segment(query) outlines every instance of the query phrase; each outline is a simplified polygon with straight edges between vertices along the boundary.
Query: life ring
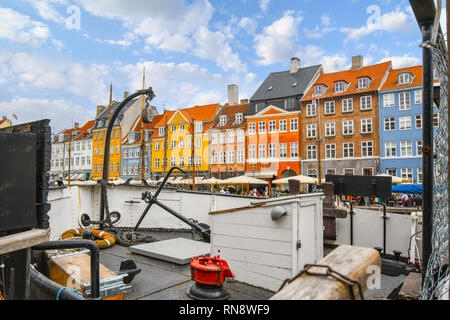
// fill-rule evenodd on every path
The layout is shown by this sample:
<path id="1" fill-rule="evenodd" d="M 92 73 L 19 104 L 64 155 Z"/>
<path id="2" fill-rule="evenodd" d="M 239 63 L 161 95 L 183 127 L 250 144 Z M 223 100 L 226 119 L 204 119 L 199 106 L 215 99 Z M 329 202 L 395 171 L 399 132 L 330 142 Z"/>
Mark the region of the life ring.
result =
<path id="1" fill-rule="evenodd" d="M 112 246 L 115 244 L 116 240 L 115 236 L 111 234 L 101 230 L 92 229 L 88 228 L 80 228 L 76 229 L 71 229 L 64 232 L 61 236 L 62 239 L 65 239 L 82 236 L 83 231 L 86 230 L 91 230 L 93 233 L 95 238 L 98 238 L 98 240 L 94 240 L 98 247 L 101 249 L 107 248 Z"/>

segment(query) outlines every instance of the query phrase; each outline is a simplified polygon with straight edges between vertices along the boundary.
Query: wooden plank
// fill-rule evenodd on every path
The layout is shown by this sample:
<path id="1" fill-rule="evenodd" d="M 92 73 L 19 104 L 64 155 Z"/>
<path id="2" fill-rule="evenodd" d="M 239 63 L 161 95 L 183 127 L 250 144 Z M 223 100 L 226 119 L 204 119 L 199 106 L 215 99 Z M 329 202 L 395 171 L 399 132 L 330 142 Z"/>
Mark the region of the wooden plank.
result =
<path id="1" fill-rule="evenodd" d="M 291 249 L 290 241 L 285 241 L 285 242 L 251 238 L 243 237 L 237 237 L 225 235 L 213 235 L 214 246 L 222 246 L 232 248 L 238 248 L 244 250 L 254 251 L 257 252 L 270 253 L 284 255 L 290 255 Z"/>
<path id="2" fill-rule="evenodd" d="M 213 235 L 219 235 L 238 236 L 236 237 L 244 236 L 248 238 L 263 239 L 267 240 L 284 241 L 290 241 L 291 237 L 291 233 L 289 228 L 282 228 L 266 226 L 257 226 L 243 225 L 237 222 L 233 223 L 217 222 L 213 221 L 212 227 Z"/>
<path id="3" fill-rule="evenodd" d="M 404 300 L 419 300 L 420 297 L 422 292 L 422 278 L 421 273 L 411 272 L 406 279 L 399 293 L 399 297 Z"/>
<path id="4" fill-rule="evenodd" d="M 28 248 L 44 243 L 48 242 L 50 239 L 50 228 L 46 229 L 35 229 L 23 232 L 2 237 L 0 237 L 0 255 Z"/>
<path id="5" fill-rule="evenodd" d="M 381 264 L 379 253 L 374 249 L 342 245 L 337 248 L 321 260 L 318 264 L 327 266 L 349 278 L 359 282 L 363 293 L 367 290 L 369 277 L 371 281 L 373 277 L 380 276 Z M 347 286 L 341 282 L 331 277 L 317 276 L 303 274 L 290 283 L 285 285 L 283 289 L 270 298 L 276 300 L 348 300 L 352 298 L 349 290 Z M 309 271 L 313 272 L 324 273 L 323 268 L 312 267 Z M 358 291 L 355 287 L 355 293 L 358 299 Z"/>

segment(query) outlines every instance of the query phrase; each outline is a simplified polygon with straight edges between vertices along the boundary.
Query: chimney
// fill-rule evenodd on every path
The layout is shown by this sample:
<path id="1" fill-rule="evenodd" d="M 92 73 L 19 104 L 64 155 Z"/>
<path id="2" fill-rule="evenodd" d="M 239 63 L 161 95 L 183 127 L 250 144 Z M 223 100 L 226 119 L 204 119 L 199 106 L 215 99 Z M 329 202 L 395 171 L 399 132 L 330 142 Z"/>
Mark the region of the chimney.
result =
<path id="1" fill-rule="evenodd" d="M 351 70 L 358 70 L 362 69 L 363 65 L 363 56 L 359 55 L 357 56 L 353 56 L 352 59 L 352 65 Z"/>
<path id="2" fill-rule="evenodd" d="M 97 110 L 96 117 L 97 117 L 105 110 L 105 106 L 99 105 L 97 106 Z"/>
<path id="3" fill-rule="evenodd" d="M 301 67 L 301 63 L 299 58 L 295 57 L 293 57 L 292 59 L 291 57 L 291 62 L 290 73 L 293 74 L 297 73 L 299 71 Z"/>
<path id="4" fill-rule="evenodd" d="M 77 129 L 79 128 L 79 123 L 77 122 L 74 123 L 74 128 Z"/>
<path id="5" fill-rule="evenodd" d="M 248 103 L 250 101 L 247 99 L 241 99 L 240 102 L 242 104 Z"/>
<path id="6" fill-rule="evenodd" d="M 228 104 L 231 105 L 235 105 L 239 103 L 239 99 L 238 86 L 234 84 L 232 84 L 228 86 Z"/>
<path id="7" fill-rule="evenodd" d="M 123 99 L 125 99 L 129 96 L 129 92 L 128 91 L 124 91 L 124 94 Z"/>
<path id="8" fill-rule="evenodd" d="M 2 120 L 6 120 L 7 119 L 6 116 L 5 117 L 4 115 Z"/>

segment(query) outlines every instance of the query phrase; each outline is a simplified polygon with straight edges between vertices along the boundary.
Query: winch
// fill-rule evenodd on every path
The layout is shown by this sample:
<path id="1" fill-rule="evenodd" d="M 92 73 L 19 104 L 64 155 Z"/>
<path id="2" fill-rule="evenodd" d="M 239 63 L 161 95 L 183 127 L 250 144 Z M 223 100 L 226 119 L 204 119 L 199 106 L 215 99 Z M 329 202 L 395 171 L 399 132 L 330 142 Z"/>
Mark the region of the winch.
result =
<path id="1" fill-rule="evenodd" d="M 235 278 L 235 274 L 232 273 L 226 261 L 220 258 L 220 256 L 208 257 L 203 256 L 191 259 L 191 279 L 195 281 L 195 284 L 189 289 L 187 293 L 191 298 L 201 300 L 223 300 L 227 299 L 231 296 L 223 287 L 226 277 Z"/>

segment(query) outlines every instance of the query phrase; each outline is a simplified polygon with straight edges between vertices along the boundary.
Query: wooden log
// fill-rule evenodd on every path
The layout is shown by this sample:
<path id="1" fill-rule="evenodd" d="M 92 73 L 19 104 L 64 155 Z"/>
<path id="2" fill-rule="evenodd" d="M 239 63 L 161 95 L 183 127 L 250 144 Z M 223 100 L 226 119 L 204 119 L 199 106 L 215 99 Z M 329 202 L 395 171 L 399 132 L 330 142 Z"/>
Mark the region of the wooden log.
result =
<path id="1" fill-rule="evenodd" d="M 32 247 L 36 245 L 48 242 L 50 239 L 50 228 L 46 229 L 34 229 L 27 231 L 23 232 L 2 237 L 0 237 L 0 255 Z"/>
<path id="2" fill-rule="evenodd" d="M 362 293 L 364 293 L 375 278 L 381 276 L 381 262 L 379 252 L 374 249 L 358 247 L 346 245 L 341 245 L 321 260 L 318 264 L 327 266 L 345 276 L 360 283 Z M 271 300 L 351 300 L 352 296 L 347 285 L 331 277 L 309 275 L 305 273 L 286 285 L 281 290 L 271 297 Z M 311 267 L 308 271 L 318 273 L 324 273 L 325 269 L 317 267 Z M 360 299 L 357 286 L 354 289 L 356 299 Z"/>

